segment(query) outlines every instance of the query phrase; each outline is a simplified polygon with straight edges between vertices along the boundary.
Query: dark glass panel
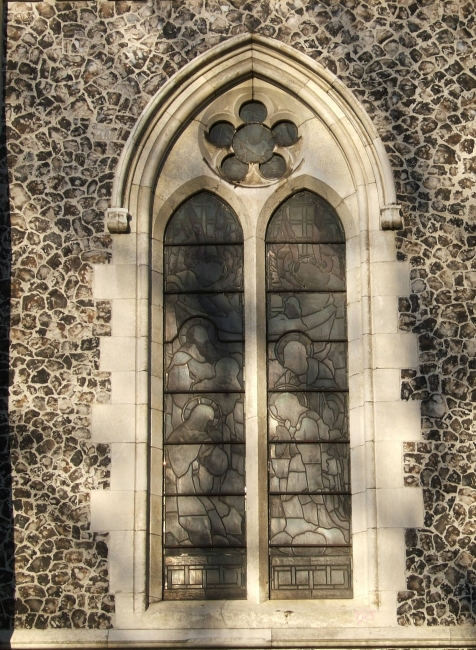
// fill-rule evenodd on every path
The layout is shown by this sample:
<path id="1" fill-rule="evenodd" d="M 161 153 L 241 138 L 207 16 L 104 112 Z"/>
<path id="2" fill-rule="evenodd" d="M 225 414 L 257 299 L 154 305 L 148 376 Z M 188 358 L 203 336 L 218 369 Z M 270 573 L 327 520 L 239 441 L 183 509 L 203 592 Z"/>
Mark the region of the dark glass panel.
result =
<path id="1" fill-rule="evenodd" d="M 267 289 L 275 291 L 303 290 L 310 291 L 345 291 L 345 244 L 333 244 L 277 243 L 267 245 Z"/>
<path id="2" fill-rule="evenodd" d="M 268 226 L 266 241 L 271 242 L 311 243 L 328 242 L 345 242 L 344 232 L 341 223 L 332 207 L 323 199 L 308 191 L 301 191 L 288 199 L 278 208 Z"/>
<path id="3" fill-rule="evenodd" d="M 243 389 L 242 377 L 243 355 L 243 343 L 228 343 L 218 341 L 215 327 L 209 320 L 201 318 L 194 318 L 185 322 L 174 342 L 165 344 L 165 383 L 166 391 L 194 391 L 199 392 L 212 390 L 217 391 L 238 391 Z"/>
<path id="4" fill-rule="evenodd" d="M 168 226 L 164 251 L 164 282 L 166 293 L 164 303 L 164 475 L 164 600 L 235 598 L 245 598 L 246 555 L 245 546 L 244 514 L 245 510 L 245 458 L 243 396 L 243 368 L 243 250 L 241 229 L 233 213 L 221 200 L 209 193 L 202 193 L 187 201 L 176 213 Z M 227 146 L 227 127 L 223 125 L 211 128 L 210 138 L 218 146 Z"/>
<path id="5" fill-rule="evenodd" d="M 330 598 L 352 598 L 352 562 L 351 549 L 334 547 L 320 548 L 311 547 L 306 548 L 272 547 L 270 551 L 270 585 L 271 599 L 307 599 Z"/>
<path id="6" fill-rule="evenodd" d="M 348 389 L 347 368 L 347 343 L 337 343 L 313 342 L 305 335 L 298 332 L 290 332 L 280 338 L 277 342 L 268 344 L 268 382 L 269 390 L 284 390 L 288 391 L 320 389 L 335 390 L 344 390 Z"/>
<path id="7" fill-rule="evenodd" d="M 346 338 L 346 295 L 342 293 L 281 293 L 269 293 L 267 297 L 268 340 L 276 340 L 285 333 L 291 331 L 298 331 L 305 332 L 311 340 L 317 341 L 336 340 L 342 340 Z"/>
<path id="8" fill-rule="evenodd" d="M 351 499 L 350 495 L 335 494 L 329 495 L 284 495 L 269 495 L 270 519 L 270 545 L 285 546 L 291 545 L 306 546 L 350 544 L 350 517 Z"/>
<path id="9" fill-rule="evenodd" d="M 345 272 L 345 238 L 339 219 L 327 202 L 307 190 L 290 197 L 276 212 L 267 230 L 267 269 L 268 405 L 268 427 L 270 562 L 270 597 L 278 599 L 339 598 L 352 597 L 350 543 L 350 455 L 348 424 L 347 365 Z M 290 134 L 283 128 L 283 139 Z"/>
<path id="10" fill-rule="evenodd" d="M 281 178 L 286 171 L 286 163 L 283 157 L 279 155 L 274 154 L 269 161 L 265 163 L 260 165 L 260 171 L 263 177 L 269 179 L 274 179 Z"/>
<path id="11" fill-rule="evenodd" d="M 182 444 L 182 445 L 165 445 L 165 491 L 166 495 L 183 494 L 188 495 L 195 494 L 199 495 L 208 494 L 244 494 L 245 482 L 244 445 L 238 444 Z"/>
<path id="12" fill-rule="evenodd" d="M 235 128 L 232 124 L 228 122 L 222 121 L 223 122 L 218 122 L 213 125 L 212 126 L 209 131 L 209 141 L 215 146 L 221 148 L 225 148 L 231 146 L 233 138 L 235 132 Z"/>
<path id="13" fill-rule="evenodd" d="M 170 496 L 165 498 L 165 546 L 219 547 L 234 546 L 244 546 L 246 541 L 245 536 L 245 496 Z"/>
<path id="14" fill-rule="evenodd" d="M 259 123 L 265 120 L 267 116 L 267 110 L 265 106 L 261 102 L 255 101 L 251 101 L 242 105 L 240 109 L 239 114 L 240 118 L 247 124 L 254 123 Z"/>
<path id="15" fill-rule="evenodd" d="M 164 556 L 165 581 L 164 600 L 187 600 L 242 599 L 246 598 L 246 551 L 242 549 L 223 549 L 215 550 L 204 548 L 185 551 L 180 549 L 166 549 Z"/>
<path id="16" fill-rule="evenodd" d="M 178 393 L 165 395 L 164 443 L 168 444 L 210 442 L 244 442 L 244 417 L 243 394 L 230 393 L 200 394 L 183 394 Z"/>
<path id="17" fill-rule="evenodd" d="M 270 462 L 269 487 L 270 492 L 283 493 L 350 492 L 350 474 L 349 470 L 350 448 L 347 443 L 281 443 L 270 444 L 269 454 Z"/>
<path id="18" fill-rule="evenodd" d="M 295 124 L 289 121 L 282 121 L 274 126 L 272 129 L 272 132 L 278 145 L 284 147 L 292 146 L 294 144 L 298 141 L 298 130 Z"/>
<path id="19" fill-rule="evenodd" d="M 275 143 L 273 135 L 269 128 L 259 124 L 249 124 L 240 128 L 236 133 L 233 139 L 233 149 L 237 158 L 243 163 L 264 163 L 272 158 Z"/>
<path id="20" fill-rule="evenodd" d="M 228 291 L 241 290 L 243 286 L 243 258 L 241 245 L 203 245 L 199 246 L 180 246 L 166 247 L 164 252 L 165 258 L 165 291 L 181 293 L 201 291 Z"/>
<path id="21" fill-rule="evenodd" d="M 201 316 L 208 318 L 215 325 L 218 339 L 222 341 L 239 341 L 243 339 L 243 294 L 229 293 L 218 293 L 216 294 L 171 294 L 165 296 L 165 340 L 170 341 L 174 339 L 184 322 L 192 317 Z"/>
<path id="22" fill-rule="evenodd" d="M 224 176 L 229 180 L 233 182 L 238 182 L 244 179 L 244 178 L 248 172 L 249 166 L 241 161 L 234 155 L 226 158 L 222 163 L 221 170 Z"/>
<path id="23" fill-rule="evenodd" d="M 184 244 L 226 242 L 242 242 L 242 232 L 239 223 L 230 207 L 214 195 L 208 192 L 201 192 L 188 200 L 177 210 L 167 226 L 165 237 L 165 244 Z"/>
<path id="24" fill-rule="evenodd" d="M 269 408 L 268 433 L 270 441 L 281 441 L 294 440 L 299 442 L 334 441 L 345 441 L 349 440 L 348 423 L 348 393 L 330 392 L 306 392 L 296 393 L 282 392 L 282 393 L 269 393 Z"/>

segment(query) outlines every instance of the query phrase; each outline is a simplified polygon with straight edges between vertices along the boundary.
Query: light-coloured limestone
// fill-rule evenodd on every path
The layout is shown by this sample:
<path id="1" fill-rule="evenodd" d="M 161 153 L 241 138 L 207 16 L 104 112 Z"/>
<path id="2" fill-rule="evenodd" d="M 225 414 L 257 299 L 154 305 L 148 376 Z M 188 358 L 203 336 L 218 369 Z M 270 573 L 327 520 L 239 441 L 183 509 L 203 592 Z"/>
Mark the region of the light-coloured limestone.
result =
<path id="1" fill-rule="evenodd" d="M 386 441 L 377 440 L 375 447 L 376 461 L 377 487 L 382 488 L 399 488 L 403 486 L 403 445 L 401 441 L 395 440 L 384 440 Z"/>
<path id="2" fill-rule="evenodd" d="M 375 431 L 376 439 L 381 440 L 391 440 L 395 441 L 418 440 L 421 438 L 421 429 L 420 425 L 421 419 L 420 408 L 421 410 L 420 402 L 412 400 L 408 402 L 377 402 L 375 405 Z"/>
<path id="3" fill-rule="evenodd" d="M 414 334 L 408 333 L 385 334 L 375 334 L 372 338 L 374 353 L 374 366 L 376 369 L 387 368 L 411 368 L 418 365 L 418 359 L 417 340 Z"/>
<path id="4" fill-rule="evenodd" d="M 378 524 L 379 528 L 398 528 L 423 527 L 423 501 L 422 490 L 419 488 L 410 488 L 402 487 L 400 488 L 383 488 L 377 490 Z"/>
<path id="5" fill-rule="evenodd" d="M 130 491 L 135 489 L 134 463 L 130 461 L 134 458 L 135 450 L 135 444 L 131 443 L 113 443 L 110 445 L 111 455 L 111 491 Z"/>
<path id="6" fill-rule="evenodd" d="M 376 402 L 381 401 L 400 401 L 401 381 L 399 369 L 377 369 L 373 371 L 374 387 L 374 398 Z"/>
<path id="7" fill-rule="evenodd" d="M 123 372 L 111 372 L 111 402 L 114 404 L 134 404 L 136 400 L 135 388 L 136 378 L 136 373 L 133 371 L 127 371 Z"/>
<path id="8" fill-rule="evenodd" d="M 136 308 L 137 304 L 135 300 L 131 299 L 126 299 L 122 300 L 112 300 L 112 335 L 118 337 L 135 337 L 136 333 Z"/>
<path id="9" fill-rule="evenodd" d="M 110 442 L 134 442 L 135 438 L 135 412 L 136 408 L 134 404 L 93 404 L 92 409 L 92 417 L 91 428 L 92 440 L 103 443 Z"/>
<path id="10" fill-rule="evenodd" d="M 133 531 L 112 531 L 109 536 L 109 544 L 108 549 L 111 569 L 110 578 L 110 582 L 111 590 L 117 594 L 122 592 L 129 593 L 133 592 Z"/>
<path id="11" fill-rule="evenodd" d="M 382 590 L 393 592 L 406 589 L 404 568 L 405 560 L 405 551 L 404 536 L 402 528 L 381 528 L 377 531 L 378 539 L 378 565 L 380 582 L 380 586 Z"/>
<path id="12" fill-rule="evenodd" d="M 384 261 L 372 264 L 371 272 L 372 292 L 373 296 L 404 296 L 410 294 L 409 277 L 409 273 L 405 263 Z"/>
<path id="13" fill-rule="evenodd" d="M 394 233 L 386 231 L 374 230 L 370 232 L 370 244 L 371 258 L 373 263 L 386 262 L 393 262 L 396 260 L 395 239 Z"/>
<path id="14" fill-rule="evenodd" d="M 93 491 L 90 493 L 91 513 L 91 530 L 100 532 L 117 531 L 125 531 L 133 529 L 134 517 L 134 491 Z"/>
<path id="15" fill-rule="evenodd" d="M 96 299 L 134 299 L 136 294 L 136 268 L 135 264 L 112 264 L 108 265 L 96 265 L 94 271 L 93 291 Z"/>
<path id="16" fill-rule="evenodd" d="M 363 617 L 366 628 L 383 622 L 395 627 L 395 607 L 388 606 L 402 580 L 403 568 L 398 564 L 394 587 L 382 568 L 385 583 L 379 580 L 378 547 L 386 538 L 377 538 L 375 519 L 390 532 L 392 548 L 401 549 L 402 527 L 421 519 L 421 492 L 401 488 L 401 453 L 396 467 L 389 466 L 391 453 L 406 439 L 418 439 L 420 422 L 415 403 L 400 403 L 398 369 L 416 365 L 415 336 L 396 332 L 396 297 L 408 294 L 408 265 L 395 262 L 394 234 L 377 231 L 381 207 L 395 201 L 395 191 L 384 149 L 369 119 L 353 97 L 318 63 L 309 70 L 300 54 L 260 38 L 239 37 L 234 42 L 243 48 L 232 57 L 226 44 L 217 47 L 216 54 L 228 52 L 229 60 L 202 58 L 202 70 L 190 63 L 188 77 L 180 72 L 169 87 L 170 98 L 161 90 L 137 125 L 123 155 L 113 195 L 119 204 L 123 195 L 134 220 L 128 244 L 116 244 L 112 267 L 120 269 L 96 276 L 96 290 L 103 299 L 113 299 L 113 337 L 101 341 L 101 370 L 112 370 L 112 407 L 126 414 L 128 380 L 134 377 L 132 395 L 137 410 L 115 420 L 111 411 L 93 409 L 94 435 L 112 443 L 112 491 L 90 495 L 94 530 L 135 530 L 132 552 L 124 556 L 127 566 L 121 583 L 119 554 L 112 552 L 109 560 L 117 591 L 117 615 L 121 629 L 111 632 L 110 641 L 127 644 L 181 642 L 189 644 L 266 645 L 286 638 L 285 627 L 291 627 L 293 642 L 352 636 L 360 612 L 371 603 L 373 619 Z M 189 603 L 155 602 L 144 612 L 149 523 L 154 539 L 150 578 L 153 601 L 162 598 L 160 555 L 162 491 L 162 327 L 163 285 L 161 244 L 166 224 L 176 207 L 191 194 L 204 189 L 216 192 L 234 208 L 243 227 L 245 242 L 245 283 L 247 474 L 247 514 L 249 526 L 249 601 L 203 604 L 198 622 Z M 291 193 L 306 187 L 329 200 L 342 218 L 348 240 L 348 297 L 350 393 L 350 430 L 352 453 L 355 599 L 313 602 L 291 601 L 285 607 L 300 615 L 285 617 L 281 603 L 267 601 L 266 515 L 266 383 L 265 379 L 264 238 L 267 221 L 277 205 Z M 299 112 L 300 100 L 281 89 L 288 86 L 307 98 L 306 111 L 319 116 L 302 126 L 312 151 L 303 139 L 301 154 L 305 161 L 296 173 L 270 187 L 256 188 L 231 187 L 216 177 L 203 161 L 204 152 L 194 145 L 213 116 L 235 113 L 244 93 L 249 92 L 249 81 L 222 94 L 197 116 L 198 89 L 203 99 L 212 87 L 219 90 L 254 61 L 262 73 L 258 92 L 278 105 L 282 97 L 286 113 Z M 128 448 L 135 477 L 135 492 L 121 490 L 121 476 Z M 119 423 L 127 420 L 132 436 L 121 439 Z M 307 635 L 305 628 L 326 627 L 333 632 Z M 171 150 L 169 146 L 192 113 L 195 119 L 182 131 Z M 133 188 L 125 175 L 130 163 L 134 162 Z M 391 513 L 391 495 L 400 503 L 400 511 Z M 149 269 L 147 243 L 155 237 Z M 388 590 L 377 608 L 376 590 Z M 246 639 L 241 631 L 252 627 L 256 635 Z M 132 473 L 128 467 L 124 477 L 129 487 Z M 161 172 L 156 188 L 154 174 L 160 166 Z M 412 519 L 406 507 L 418 510 Z M 152 305 L 150 333 L 148 327 L 149 310 Z M 132 153 L 131 142 L 141 143 Z M 230 628 L 240 631 L 230 637 Z"/>
<path id="17" fill-rule="evenodd" d="M 117 337 L 102 337 L 100 343 L 100 369 L 103 371 L 115 371 L 122 372 L 135 370 L 135 363 L 136 341 L 133 337 Z"/>
<path id="18" fill-rule="evenodd" d="M 382 334 L 389 333 L 393 334 L 398 332 L 398 318 L 397 299 L 393 296 L 374 296 L 372 303 L 372 310 L 373 332 L 376 334 Z"/>

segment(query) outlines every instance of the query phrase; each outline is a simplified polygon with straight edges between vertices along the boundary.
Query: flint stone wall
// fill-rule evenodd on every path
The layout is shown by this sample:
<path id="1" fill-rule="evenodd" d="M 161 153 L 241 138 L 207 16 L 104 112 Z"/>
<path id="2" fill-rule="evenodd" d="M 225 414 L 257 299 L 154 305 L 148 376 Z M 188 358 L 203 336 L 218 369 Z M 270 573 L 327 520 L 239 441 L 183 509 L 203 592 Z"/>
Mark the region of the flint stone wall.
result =
<path id="1" fill-rule="evenodd" d="M 110 262 L 111 240 L 103 224 L 117 161 L 132 127 L 154 93 L 189 60 L 233 35 L 252 31 L 292 45 L 333 71 L 364 105 L 384 141 L 393 169 L 406 226 L 397 234 L 398 257 L 411 263 L 412 294 L 399 300 L 401 330 L 418 333 L 421 365 L 402 372 L 402 399 L 422 400 L 422 442 L 405 445 L 406 484 L 425 487 L 425 529 L 407 531 L 407 590 L 399 594 L 398 620 L 401 625 L 457 625 L 476 621 L 474 590 L 476 583 L 476 494 L 474 408 L 476 389 L 475 299 L 476 295 L 475 119 L 476 115 L 476 2 L 433 0 L 368 1 L 242 0 L 150 0 L 139 2 L 89 0 L 72 2 L 8 3 L 6 117 L 7 172 L 11 210 L 11 261 L 7 211 L 3 228 L 2 286 L 6 306 L 11 291 L 10 341 L 10 406 L 2 421 L 2 494 L 8 501 L 10 461 L 13 469 L 14 562 L 8 503 L 0 514 L 5 528 L 2 581 L 7 586 L 15 572 L 16 600 L 3 598 L 2 625 L 28 628 L 113 626 L 114 599 L 108 592 L 107 537 L 89 531 L 88 490 L 109 488 L 108 446 L 89 442 L 91 403 L 109 401 L 109 376 L 98 369 L 98 337 L 110 335 L 110 304 L 92 299 L 92 264 Z M 8 315 L 2 324 L 3 340 L 8 336 Z"/>

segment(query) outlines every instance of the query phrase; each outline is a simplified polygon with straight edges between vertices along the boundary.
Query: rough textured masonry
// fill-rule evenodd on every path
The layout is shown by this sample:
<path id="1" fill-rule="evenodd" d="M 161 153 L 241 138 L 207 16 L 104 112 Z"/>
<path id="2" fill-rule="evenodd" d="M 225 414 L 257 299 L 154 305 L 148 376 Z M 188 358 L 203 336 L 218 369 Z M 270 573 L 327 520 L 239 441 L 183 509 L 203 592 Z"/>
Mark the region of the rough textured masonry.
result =
<path id="1" fill-rule="evenodd" d="M 400 328 L 419 334 L 420 366 L 402 373 L 402 398 L 422 400 L 423 442 L 407 444 L 405 459 L 407 485 L 423 485 L 426 512 L 425 529 L 407 531 L 407 590 L 399 594 L 398 613 L 400 625 L 458 625 L 476 620 L 476 546 L 476 494 L 474 408 L 476 393 L 476 271 L 475 142 L 476 132 L 476 3 L 460 1 L 306 0 L 163 0 L 103 2 L 94 0 L 81 2 L 8 3 L 5 131 L 9 188 L 3 191 L 2 263 L 3 316 L 2 379 L 10 360 L 9 412 L 2 410 L 1 435 L 3 509 L 0 516 L 5 529 L 0 578 L 5 594 L 14 581 L 16 597 L 3 598 L 0 626 L 6 627 L 112 627 L 115 600 L 108 594 L 107 536 L 89 533 L 88 489 L 109 488 L 108 447 L 89 442 L 91 403 L 109 401 L 109 375 L 98 371 L 98 337 L 110 334 L 110 305 L 91 298 L 92 264 L 110 261 L 111 240 L 103 224 L 117 161 L 128 134 L 151 97 L 167 79 L 194 57 L 233 35 L 252 31 L 284 42 L 313 57 L 337 75 L 365 106 L 387 148 L 406 225 L 397 237 L 400 260 L 411 260 L 412 295 L 400 297 Z M 10 464 L 15 535 L 14 557 L 10 513 Z"/>

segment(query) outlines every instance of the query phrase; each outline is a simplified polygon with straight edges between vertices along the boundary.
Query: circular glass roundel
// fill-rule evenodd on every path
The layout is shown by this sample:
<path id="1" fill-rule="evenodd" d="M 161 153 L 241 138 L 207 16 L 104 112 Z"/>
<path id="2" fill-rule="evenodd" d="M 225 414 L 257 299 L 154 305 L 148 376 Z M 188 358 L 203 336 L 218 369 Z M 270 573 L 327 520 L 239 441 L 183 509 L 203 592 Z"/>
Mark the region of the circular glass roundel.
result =
<path id="1" fill-rule="evenodd" d="M 267 127 L 259 124 L 248 124 L 237 131 L 233 139 L 233 149 L 238 159 L 245 163 L 265 163 L 272 157 L 275 144 L 274 136 Z"/>
<path id="2" fill-rule="evenodd" d="M 256 123 L 261 123 L 266 119 L 267 115 L 267 110 L 265 106 L 260 102 L 251 101 L 246 103 L 241 106 L 239 113 L 240 118 L 247 124 Z"/>
<path id="3" fill-rule="evenodd" d="M 236 182 L 241 181 L 246 175 L 248 171 L 248 165 L 243 163 L 235 156 L 228 156 L 223 162 L 221 168 L 223 174 L 228 180 Z"/>
<path id="4" fill-rule="evenodd" d="M 287 147 L 292 145 L 296 143 L 298 139 L 298 130 L 295 124 L 289 121 L 284 121 L 277 124 L 272 128 L 272 132 L 274 136 L 276 143 L 280 146 Z"/>
<path id="5" fill-rule="evenodd" d="M 286 163 L 283 157 L 275 154 L 269 161 L 261 165 L 260 166 L 260 171 L 263 177 L 270 179 L 275 179 L 279 178 L 283 176 L 286 170 Z"/>
<path id="6" fill-rule="evenodd" d="M 229 147 L 231 145 L 235 131 L 235 127 L 231 123 L 224 121 L 213 124 L 209 131 L 208 137 L 210 142 L 215 146 L 221 148 Z"/>

